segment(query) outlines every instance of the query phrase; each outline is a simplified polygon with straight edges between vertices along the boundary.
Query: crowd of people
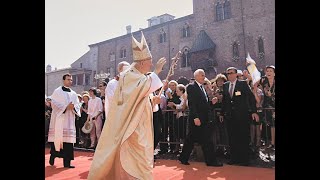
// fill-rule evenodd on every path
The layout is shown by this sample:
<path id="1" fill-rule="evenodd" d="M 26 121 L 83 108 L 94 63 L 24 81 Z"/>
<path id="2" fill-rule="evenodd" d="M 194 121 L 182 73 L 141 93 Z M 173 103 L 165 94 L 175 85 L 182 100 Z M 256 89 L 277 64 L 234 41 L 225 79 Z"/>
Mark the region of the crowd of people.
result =
<path id="1" fill-rule="evenodd" d="M 89 180 L 104 177 L 114 177 L 118 172 L 126 178 L 140 177 L 150 179 L 150 160 L 155 158 L 153 153 L 155 148 L 159 148 L 158 154 L 176 153 L 181 164 L 188 165 L 195 141 L 201 146 L 204 154 L 206 166 L 224 166 L 216 157 L 216 152 L 219 148 L 230 155 L 229 164 L 249 166 L 249 150 L 253 149 L 257 151 L 264 145 L 270 145 L 266 147 L 275 151 L 275 67 L 271 65 L 264 68 L 264 74 L 258 82 L 253 83 L 252 77 L 247 70 L 240 70 L 234 67 L 227 68 L 225 72 L 218 74 L 214 77 L 206 77 L 204 70 L 199 69 L 194 72 L 194 77 L 190 79 L 188 83 L 180 84 L 175 80 L 160 80 L 158 76 L 166 62 L 165 58 L 161 58 L 155 65 L 155 72 L 149 73 L 152 66 L 152 57 L 149 51 L 134 45 L 139 43 L 133 38 L 133 49 L 138 49 L 137 56 L 134 56 L 134 64 L 123 61 L 118 64 L 118 75 L 111 80 L 107 79 L 99 83 L 99 87 L 93 87 L 88 90 L 78 94 L 70 89 L 72 78 L 70 74 L 63 75 L 63 86 L 58 87 L 51 96 L 47 97 L 45 101 L 46 140 L 51 146 L 50 164 L 53 165 L 55 156 L 64 158 L 64 167 L 75 167 L 69 164 L 73 157 L 70 146 L 82 147 L 95 149 L 95 157 L 89 173 Z M 89 133 L 85 133 L 81 129 L 90 120 L 94 125 Z M 131 171 L 129 167 L 141 166 L 143 164 L 146 172 Z M 64 118 L 69 119 L 70 123 L 57 123 L 61 114 L 65 114 Z M 128 158 L 126 164 L 119 164 L 122 156 Z M 152 154 L 152 156 L 141 158 L 139 154 Z M 57 138 L 58 131 L 63 131 L 63 137 Z M 153 122 L 144 121 L 150 117 Z M 69 96 L 62 95 L 66 90 Z M 67 127 L 68 131 L 62 128 Z"/>

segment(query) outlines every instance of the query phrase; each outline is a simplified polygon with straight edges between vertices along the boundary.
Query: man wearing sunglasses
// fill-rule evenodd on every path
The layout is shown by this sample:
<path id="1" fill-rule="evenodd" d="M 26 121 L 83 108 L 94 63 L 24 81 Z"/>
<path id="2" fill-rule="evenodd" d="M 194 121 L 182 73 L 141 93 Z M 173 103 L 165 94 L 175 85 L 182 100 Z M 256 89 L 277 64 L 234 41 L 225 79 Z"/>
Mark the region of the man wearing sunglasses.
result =
<path id="1" fill-rule="evenodd" d="M 249 147 L 250 125 L 250 120 L 248 119 L 249 115 L 254 120 L 259 121 L 259 116 L 258 116 L 255 104 L 256 104 L 254 96 L 248 85 L 246 81 L 237 79 L 237 69 L 234 67 L 229 67 L 226 71 L 228 81 L 224 83 L 223 88 L 222 111 L 222 116 L 220 118 L 226 121 L 229 135 L 229 141 L 231 158 L 228 164 L 233 164 L 247 166 L 249 165 Z"/>

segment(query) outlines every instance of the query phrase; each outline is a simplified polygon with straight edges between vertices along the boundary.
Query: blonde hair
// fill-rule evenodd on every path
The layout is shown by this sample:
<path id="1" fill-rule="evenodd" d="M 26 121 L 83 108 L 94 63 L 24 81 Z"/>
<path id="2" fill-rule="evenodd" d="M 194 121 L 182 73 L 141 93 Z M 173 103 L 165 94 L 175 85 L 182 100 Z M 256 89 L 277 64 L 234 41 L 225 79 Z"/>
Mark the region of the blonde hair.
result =
<path id="1" fill-rule="evenodd" d="M 177 86 L 178 86 L 178 85 L 177 81 L 173 80 L 172 80 L 167 84 L 170 85 L 168 84 L 173 83 Z"/>

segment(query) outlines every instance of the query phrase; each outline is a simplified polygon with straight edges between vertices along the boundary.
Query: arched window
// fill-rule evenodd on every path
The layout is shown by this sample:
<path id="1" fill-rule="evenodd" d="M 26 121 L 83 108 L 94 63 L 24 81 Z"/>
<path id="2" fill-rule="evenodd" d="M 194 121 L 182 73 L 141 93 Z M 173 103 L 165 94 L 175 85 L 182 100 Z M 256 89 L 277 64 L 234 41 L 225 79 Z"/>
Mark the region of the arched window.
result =
<path id="1" fill-rule="evenodd" d="M 190 27 L 188 23 L 185 23 L 185 24 L 182 30 L 183 31 L 182 34 L 183 32 L 183 37 L 190 37 Z"/>
<path id="2" fill-rule="evenodd" d="M 227 19 L 231 18 L 231 8 L 230 3 L 231 5 L 230 1 L 226 1 L 224 4 L 224 8 L 223 6 L 224 12 L 224 18 L 222 19 Z"/>
<path id="3" fill-rule="evenodd" d="M 234 61 L 238 61 L 240 59 L 239 54 L 239 44 L 236 42 L 234 42 L 232 46 L 233 50 L 232 48 L 233 55 L 232 60 Z"/>
<path id="4" fill-rule="evenodd" d="M 126 51 L 125 47 L 122 47 L 120 51 L 120 58 L 126 58 Z"/>
<path id="5" fill-rule="evenodd" d="M 166 42 L 166 34 L 164 30 L 162 29 L 161 28 L 160 35 L 160 43 Z"/>
<path id="6" fill-rule="evenodd" d="M 115 54 L 116 53 L 112 52 L 110 54 L 110 61 L 114 61 L 115 59 Z"/>
<path id="7" fill-rule="evenodd" d="M 258 42 L 258 57 L 260 60 L 264 60 L 265 55 L 264 48 L 264 43 L 262 37 L 259 37 Z"/>
<path id="8" fill-rule="evenodd" d="M 190 65 L 190 52 L 189 54 L 190 48 L 186 47 L 187 48 L 184 48 L 182 56 L 181 66 L 182 68 L 185 67 L 189 67 Z"/>
<path id="9" fill-rule="evenodd" d="M 223 8 L 222 4 L 218 3 L 216 6 L 216 20 L 219 21 L 223 20 Z"/>

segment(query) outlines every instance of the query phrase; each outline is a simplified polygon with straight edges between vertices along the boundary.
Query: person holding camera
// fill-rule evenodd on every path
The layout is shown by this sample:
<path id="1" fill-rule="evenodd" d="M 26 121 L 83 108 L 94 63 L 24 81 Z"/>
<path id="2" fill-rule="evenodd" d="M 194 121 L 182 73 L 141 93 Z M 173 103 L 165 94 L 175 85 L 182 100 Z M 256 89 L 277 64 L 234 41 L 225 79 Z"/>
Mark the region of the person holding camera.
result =
<path id="1" fill-rule="evenodd" d="M 275 108 L 275 66 L 271 65 L 265 67 L 265 76 L 261 78 L 260 83 L 263 89 L 264 96 L 263 107 L 264 108 Z M 275 111 L 273 110 L 267 110 L 266 113 L 266 119 L 269 126 L 270 124 L 271 130 L 271 144 L 267 147 L 275 150 Z"/>

